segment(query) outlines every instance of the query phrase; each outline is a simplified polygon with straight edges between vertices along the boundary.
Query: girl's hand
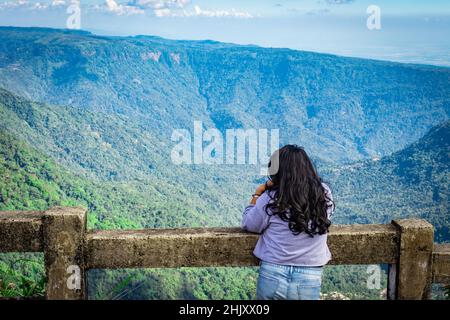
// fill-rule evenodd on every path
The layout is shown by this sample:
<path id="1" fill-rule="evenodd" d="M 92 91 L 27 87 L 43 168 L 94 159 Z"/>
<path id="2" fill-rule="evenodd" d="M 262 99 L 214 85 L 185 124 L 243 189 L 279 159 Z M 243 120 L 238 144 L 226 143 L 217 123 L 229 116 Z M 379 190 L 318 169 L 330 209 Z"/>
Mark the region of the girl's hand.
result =
<path id="1" fill-rule="evenodd" d="M 270 187 L 273 186 L 273 182 L 270 180 L 269 180 L 264 184 L 262 184 L 258 186 L 255 192 L 255 194 L 260 195 L 265 192 L 266 188 L 266 187 Z"/>
<path id="2" fill-rule="evenodd" d="M 265 192 L 266 188 L 266 185 L 264 184 L 259 185 L 256 189 L 255 194 L 256 195 L 260 196 L 261 194 Z"/>
<path id="3" fill-rule="evenodd" d="M 256 189 L 255 193 L 252 198 L 250 202 L 251 204 L 255 204 L 258 197 L 264 193 L 266 189 L 266 186 L 270 186 L 269 187 L 273 185 L 273 182 L 269 180 L 264 184 L 259 185 Z"/>
<path id="4" fill-rule="evenodd" d="M 273 184 L 272 180 L 267 180 L 267 182 L 258 186 L 258 188 L 256 188 L 256 192 L 255 193 L 260 195 L 264 193 L 265 190 L 266 192 L 266 187 L 270 187 L 274 185 Z"/>

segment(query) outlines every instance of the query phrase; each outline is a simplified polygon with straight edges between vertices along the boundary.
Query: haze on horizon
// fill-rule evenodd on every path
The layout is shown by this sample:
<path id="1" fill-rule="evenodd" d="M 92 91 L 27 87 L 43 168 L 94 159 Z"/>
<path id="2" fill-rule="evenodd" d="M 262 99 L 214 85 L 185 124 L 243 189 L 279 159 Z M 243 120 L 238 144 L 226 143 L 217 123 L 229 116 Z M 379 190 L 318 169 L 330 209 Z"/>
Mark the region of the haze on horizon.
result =
<path id="1" fill-rule="evenodd" d="M 212 40 L 242 44 L 251 44 L 267 47 L 280 47 L 358 57 L 403 62 L 450 66 L 450 2 L 446 0 L 421 1 L 417 0 L 370 0 L 250 0 L 244 1 L 226 0 L 42 0 L 38 1 L 20 0 L 0 0 L 0 26 L 6 26 L 66 28 L 69 16 L 68 9 L 73 2 L 80 4 L 80 28 L 100 35 L 153 35 L 171 39 L 190 40 Z M 367 20 L 371 14 L 366 11 L 370 5 L 375 5 L 380 9 L 381 29 L 368 30 Z"/>

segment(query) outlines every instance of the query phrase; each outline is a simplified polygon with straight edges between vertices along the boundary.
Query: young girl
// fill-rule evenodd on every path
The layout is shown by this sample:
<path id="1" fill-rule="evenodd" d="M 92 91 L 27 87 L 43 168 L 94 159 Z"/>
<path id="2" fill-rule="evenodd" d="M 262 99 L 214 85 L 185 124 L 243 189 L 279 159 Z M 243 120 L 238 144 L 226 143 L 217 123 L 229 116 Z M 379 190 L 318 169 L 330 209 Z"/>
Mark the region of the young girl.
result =
<path id="1" fill-rule="evenodd" d="M 276 171 L 271 173 L 269 181 L 258 187 L 243 215 L 242 228 L 247 231 L 261 234 L 254 250 L 254 255 L 261 260 L 257 288 L 257 299 L 283 299 L 318 300 L 320 296 L 323 266 L 332 258 L 327 245 L 327 232 L 331 223 L 329 219 L 332 213 L 334 206 L 330 189 L 322 182 L 314 166 L 303 148 L 293 145 L 287 145 L 274 153 L 269 164 L 269 172 Z M 278 167 L 274 170 L 273 165 L 276 160 Z"/>

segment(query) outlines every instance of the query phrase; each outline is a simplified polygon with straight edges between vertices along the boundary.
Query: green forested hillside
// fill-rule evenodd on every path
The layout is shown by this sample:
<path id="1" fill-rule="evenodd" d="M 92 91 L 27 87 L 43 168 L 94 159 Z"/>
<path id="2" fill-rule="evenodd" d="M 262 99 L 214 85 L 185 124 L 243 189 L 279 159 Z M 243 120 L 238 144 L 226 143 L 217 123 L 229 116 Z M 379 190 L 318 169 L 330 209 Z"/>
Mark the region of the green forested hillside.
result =
<path id="1" fill-rule="evenodd" d="M 169 166 L 156 144 L 157 137 L 141 132 L 139 126 L 123 117 L 100 114 L 86 111 L 82 112 L 63 107 L 31 102 L 0 89 L 0 129 L 19 139 L 26 141 L 41 151 L 37 159 L 47 154 L 67 170 L 88 181 L 83 188 L 90 190 L 73 195 L 77 198 L 82 198 L 104 227 L 111 226 L 118 228 L 133 226 L 138 227 L 220 226 L 237 224 L 240 214 L 240 205 L 250 191 L 250 180 L 246 183 L 248 192 L 234 196 L 235 192 L 246 185 L 234 179 L 232 168 L 223 168 L 218 172 L 212 168 L 204 168 L 197 170 L 188 166 Z M 197 179 L 192 179 L 192 170 L 198 173 Z M 93 224 L 94 229 L 101 226 Z"/>
<path id="2" fill-rule="evenodd" d="M 450 122 L 448 121 L 435 127 L 421 139 L 403 150 L 379 160 L 371 160 L 337 168 L 324 172 L 332 184 L 336 199 L 340 208 L 336 217 L 336 222 L 351 223 L 369 223 L 374 222 L 387 223 L 393 219 L 403 217 L 420 217 L 426 219 L 435 226 L 435 239 L 440 242 L 450 242 L 449 188 L 450 174 Z"/>
<path id="3" fill-rule="evenodd" d="M 0 177 L 1 181 L 0 188 L 0 210 L 44 210 L 53 206 L 70 206 L 79 205 L 89 208 L 92 213 L 88 217 L 90 226 L 95 227 L 100 224 L 104 227 L 136 227 L 140 225 L 119 215 L 120 205 L 125 205 L 124 197 L 129 200 L 131 195 L 118 188 L 112 189 L 82 179 L 64 170 L 60 166 L 43 154 L 33 149 L 10 134 L 0 129 Z M 106 214 L 110 217 L 99 223 L 98 218 Z M 105 201 L 109 191 L 111 202 Z"/>

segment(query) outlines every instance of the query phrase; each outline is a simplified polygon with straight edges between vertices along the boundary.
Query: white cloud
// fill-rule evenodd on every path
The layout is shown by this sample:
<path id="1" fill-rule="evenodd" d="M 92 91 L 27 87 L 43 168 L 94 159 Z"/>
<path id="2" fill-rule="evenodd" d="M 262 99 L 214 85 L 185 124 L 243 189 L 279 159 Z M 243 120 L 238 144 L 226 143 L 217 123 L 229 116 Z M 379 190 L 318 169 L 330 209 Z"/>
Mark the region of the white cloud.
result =
<path id="1" fill-rule="evenodd" d="M 53 6 L 62 6 L 66 5 L 66 1 L 64 0 L 53 0 L 51 4 Z"/>
<path id="2" fill-rule="evenodd" d="M 145 12 L 144 10 L 136 6 L 119 4 L 114 0 L 106 0 L 105 3 L 105 9 L 110 12 L 114 13 L 118 15 L 127 15 L 144 14 Z"/>
<path id="3" fill-rule="evenodd" d="M 252 15 L 246 12 L 242 12 L 238 11 L 233 8 L 229 11 L 225 10 L 206 10 L 202 9 L 197 5 L 194 7 L 195 11 L 195 16 L 214 17 L 229 17 L 240 18 L 244 18 L 248 19 L 253 17 Z"/>
<path id="4" fill-rule="evenodd" d="M 66 0 L 61 0 L 43 1 L 37 2 L 25 0 L 19 0 L 15 1 L 4 1 L 0 2 L 0 9 L 15 9 L 22 8 L 30 10 L 43 10 L 47 9 L 51 7 L 58 7 L 62 6 L 66 4 Z"/>
<path id="5" fill-rule="evenodd" d="M 236 9 L 232 9 L 228 11 L 226 10 L 203 10 L 200 6 L 196 5 L 193 10 L 189 11 L 185 9 L 181 10 L 165 8 L 160 8 L 152 9 L 156 17 L 198 17 L 221 18 L 239 18 L 248 19 L 255 17 L 249 13 L 238 11 Z"/>
<path id="6" fill-rule="evenodd" d="M 205 10 L 196 5 L 194 6 L 193 10 L 187 10 L 187 6 L 191 4 L 191 0 L 132 0 L 128 2 L 129 6 L 137 7 L 143 10 L 147 9 L 151 9 L 156 17 L 222 17 L 247 18 L 254 18 L 251 14 L 233 9 L 229 10 Z"/>
<path id="7" fill-rule="evenodd" d="M 131 0 L 129 3 L 130 6 L 136 6 L 142 8 L 149 8 L 158 10 L 161 9 L 179 8 L 183 8 L 190 4 L 191 0 Z"/>
<path id="8" fill-rule="evenodd" d="M 0 9 L 10 9 L 15 8 L 28 6 L 29 5 L 28 1 L 24 0 L 19 0 L 15 1 L 2 1 L 0 4 Z"/>
<path id="9" fill-rule="evenodd" d="M 221 18 L 236 18 L 249 19 L 254 17 L 252 14 L 234 9 L 228 10 L 223 10 L 203 9 L 198 5 L 188 8 L 191 4 L 191 0 L 104 0 L 97 4 L 84 4 L 85 10 L 94 10 L 112 13 L 119 16 L 141 15 L 147 12 L 152 12 L 154 16 L 159 18 L 168 17 L 198 17 Z M 24 0 L 14 0 L 0 1 L 0 10 L 5 9 L 24 8 L 32 10 L 42 10 L 55 8 L 55 9 L 63 7 L 77 0 L 42 0 L 39 2 Z"/>
<path id="10" fill-rule="evenodd" d="M 153 11 L 155 15 L 155 16 L 160 17 L 167 17 L 172 15 L 172 14 L 171 10 L 167 8 L 162 8 L 164 9 L 154 9 Z"/>
<path id="11" fill-rule="evenodd" d="M 48 4 L 39 2 L 37 2 L 35 3 L 29 7 L 29 9 L 34 10 L 44 10 L 48 8 Z"/>

